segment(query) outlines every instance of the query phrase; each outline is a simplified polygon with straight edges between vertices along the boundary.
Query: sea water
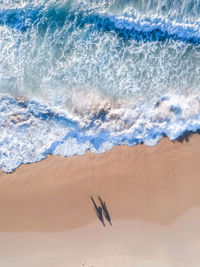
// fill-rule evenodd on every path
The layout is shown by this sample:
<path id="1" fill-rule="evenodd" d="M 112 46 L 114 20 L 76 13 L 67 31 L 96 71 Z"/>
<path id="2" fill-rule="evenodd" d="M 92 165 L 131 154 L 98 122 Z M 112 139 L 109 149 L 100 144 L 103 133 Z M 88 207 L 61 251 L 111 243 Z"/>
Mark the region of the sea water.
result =
<path id="1" fill-rule="evenodd" d="M 97 153 L 103 152 L 119 144 L 134 145 L 141 143 L 152 146 L 157 144 L 162 137 L 167 136 L 173 141 L 186 131 L 195 131 L 200 129 L 200 0 L 106 0 L 67 0 L 0 0 L 0 163 L 0 167 L 7 172 L 11 172 L 21 164 L 40 161 L 49 154 L 66 156 L 81 155 L 88 150 Z"/>

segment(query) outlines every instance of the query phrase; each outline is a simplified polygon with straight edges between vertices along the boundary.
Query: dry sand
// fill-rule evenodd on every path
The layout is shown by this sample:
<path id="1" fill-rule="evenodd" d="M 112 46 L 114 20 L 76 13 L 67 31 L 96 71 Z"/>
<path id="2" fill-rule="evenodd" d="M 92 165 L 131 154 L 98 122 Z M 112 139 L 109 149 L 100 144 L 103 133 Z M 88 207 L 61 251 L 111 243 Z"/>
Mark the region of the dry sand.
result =
<path id="1" fill-rule="evenodd" d="M 139 145 L 135 147 L 119 146 L 108 152 L 101 154 L 93 154 L 89 151 L 86 155 L 67 158 L 49 156 L 46 160 L 36 163 L 19 167 L 14 173 L 8 174 L 1 172 L 0 177 L 0 267 L 55 266 L 111 266 L 143 266 L 200 266 L 200 135 L 196 134 L 190 138 L 189 142 L 172 142 L 165 138 L 156 147 L 148 147 L 144 145 Z M 106 203 L 111 216 L 113 225 L 111 226 L 106 222 L 106 228 L 101 224 L 95 213 L 90 198 L 92 194 L 96 201 L 99 194 Z"/>

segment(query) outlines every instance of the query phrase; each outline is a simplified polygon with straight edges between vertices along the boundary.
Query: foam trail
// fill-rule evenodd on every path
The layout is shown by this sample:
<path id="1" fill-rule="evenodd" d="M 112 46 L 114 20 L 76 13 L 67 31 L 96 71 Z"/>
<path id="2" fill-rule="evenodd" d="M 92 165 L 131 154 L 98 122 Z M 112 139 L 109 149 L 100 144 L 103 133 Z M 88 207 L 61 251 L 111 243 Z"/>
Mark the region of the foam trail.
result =
<path id="1" fill-rule="evenodd" d="M 132 38 L 138 41 L 163 41 L 167 39 L 171 39 L 189 42 L 196 44 L 200 44 L 200 29 L 199 31 L 200 21 L 176 21 L 169 18 L 163 18 L 158 16 L 148 17 L 140 17 L 136 14 L 129 16 L 126 15 L 122 16 L 105 15 L 93 13 L 80 12 L 78 19 L 76 21 L 76 26 L 79 27 L 88 24 L 93 24 L 94 30 L 113 31 L 119 33 L 126 37 Z M 38 8 L 33 10 L 28 8 L 27 10 L 21 9 L 14 10 L 12 9 L 5 9 L 0 11 L 0 25 L 5 25 L 23 32 L 32 27 L 36 27 L 44 19 L 48 19 L 49 26 L 54 26 L 51 23 L 55 22 L 55 17 L 51 15 L 56 15 L 57 21 L 57 25 L 55 26 L 62 28 L 64 21 L 76 14 L 67 10 L 51 8 L 49 11 Z"/>
<path id="2" fill-rule="evenodd" d="M 21 164 L 39 161 L 49 154 L 66 156 L 81 155 L 90 150 L 96 153 L 101 153 L 119 144 L 126 144 L 131 146 L 141 143 L 148 145 L 156 145 L 163 136 L 167 136 L 172 140 L 176 139 L 185 131 L 195 131 L 200 129 L 200 114 L 199 110 L 200 84 L 200 4 L 198 0 L 182 1 L 178 4 L 174 1 L 163 2 L 159 0 L 125 1 L 112 0 L 106 1 L 78 1 L 32 0 L 24 1 L 4 0 L 0 5 L 0 127 L 1 131 L 0 142 L 0 165 L 3 170 L 11 172 Z"/>
<path id="3" fill-rule="evenodd" d="M 29 163 L 39 161 L 44 158 L 49 154 L 66 156 L 81 155 L 85 153 L 89 149 L 96 153 L 100 153 L 110 149 L 115 145 L 120 144 L 135 145 L 139 143 L 144 143 L 151 146 L 154 145 L 165 135 L 173 140 L 180 136 L 184 131 L 195 131 L 200 128 L 199 102 L 199 98 L 188 99 L 182 98 L 181 105 L 179 97 L 169 96 L 159 100 L 157 103 L 152 106 L 143 105 L 134 110 L 130 108 L 112 109 L 96 110 L 90 117 L 89 121 L 83 118 L 81 121 L 77 118 L 73 118 L 65 112 L 57 112 L 46 106 L 33 101 L 29 102 L 19 101 L 6 97 L 0 98 L 0 109 L 1 113 L 0 126 L 1 131 L 0 144 L 0 165 L 3 170 L 7 172 L 11 172 L 21 164 Z"/>

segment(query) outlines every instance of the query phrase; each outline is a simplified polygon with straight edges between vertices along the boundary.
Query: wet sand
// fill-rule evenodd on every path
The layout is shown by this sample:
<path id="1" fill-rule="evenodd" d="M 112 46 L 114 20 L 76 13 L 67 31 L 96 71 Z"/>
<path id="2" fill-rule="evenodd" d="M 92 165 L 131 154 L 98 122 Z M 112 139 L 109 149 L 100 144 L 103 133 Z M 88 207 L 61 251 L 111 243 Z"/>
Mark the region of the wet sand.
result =
<path id="1" fill-rule="evenodd" d="M 156 147 L 148 147 L 140 144 L 135 147 L 119 146 L 108 152 L 101 154 L 93 154 L 89 151 L 86 155 L 66 158 L 51 156 L 40 162 L 19 167 L 16 171 L 11 174 L 0 173 L 0 266 L 121 266 L 199 266 L 200 258 L 200 152 L 200 135 L 194 133 L 188 142 L 172 142 L 165 138 Z M 112 220 L 112 226 L 105 220 L 105 228 L 96 216 L 90 197 L 93 196 L 96 202 L 99 194 L 105 202 Z"/>

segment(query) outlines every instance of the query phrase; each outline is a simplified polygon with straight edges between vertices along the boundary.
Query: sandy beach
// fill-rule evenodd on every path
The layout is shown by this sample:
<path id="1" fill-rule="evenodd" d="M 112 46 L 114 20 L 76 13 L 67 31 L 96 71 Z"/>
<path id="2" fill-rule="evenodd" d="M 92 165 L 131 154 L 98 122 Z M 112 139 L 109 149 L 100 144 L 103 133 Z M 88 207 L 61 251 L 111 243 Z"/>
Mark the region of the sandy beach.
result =
<path id="1" fill-rule="evenodd" d="M 13 0 L 0 0 L 0 198 L 0 267 L 200 267 L 200 0 L 167 1 L 159 0 Z"/>
<path id="2" fill-rule="evenodd" d="M 120 266 L 199 266 L 200 258 L 199 252 L 200 244 L 200 134 L 194 134 L 187 140 L 171 142 L 167 137 L 160 141 L 158 145 L 150 147 L 141 144 L 134 147 L 118 146 L 112 150 L 101 154 L 96 154 L 88 152 L 83 156 L 75 156 L 71 158 L 66 158 L 51 156 L 40 162 L 21 166 L 10 174 L 0 172 L 0 266 L 18 267 L 31 266 Z M 98 195 L 105 201 L 111 217 L 112 227 L 105 219 L 105 228 L 96 216 L 92 202 L 90 198 L 92 195 L 98 205 Z"/>

